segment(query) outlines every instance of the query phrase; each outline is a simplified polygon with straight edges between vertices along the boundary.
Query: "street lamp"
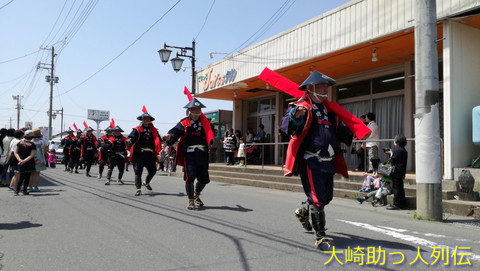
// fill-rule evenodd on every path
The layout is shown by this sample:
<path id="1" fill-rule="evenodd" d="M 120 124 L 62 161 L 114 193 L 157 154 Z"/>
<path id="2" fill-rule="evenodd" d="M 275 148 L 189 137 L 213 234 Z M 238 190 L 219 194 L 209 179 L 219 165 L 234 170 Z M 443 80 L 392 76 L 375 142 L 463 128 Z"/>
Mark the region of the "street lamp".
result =
<path id="1" fill-rule="evenodd" d="M 170 57 L 172 50 L 166 48 L 173 48 L 178 49 L 181 51 L 176 53 L 176 57 L 171 59 L 173 69 L 177 72 L 181 70 L 184 59 L 180 57 L 187 57 L 191 59 L 192 79 L 192 85 L 191 90 L 192 94 L 195 94 L 196 90 L 195 66 L 195 65 L 195 40 L 192 41 L 192 47 L 183 47 L 171 46 L 164 43 L 164 48 L 159 50 L 158 51 L 161 60 L 164 64 L 167 63 Z M 191 51 L 192 55 L 187 55 L 187 51 Z"/>

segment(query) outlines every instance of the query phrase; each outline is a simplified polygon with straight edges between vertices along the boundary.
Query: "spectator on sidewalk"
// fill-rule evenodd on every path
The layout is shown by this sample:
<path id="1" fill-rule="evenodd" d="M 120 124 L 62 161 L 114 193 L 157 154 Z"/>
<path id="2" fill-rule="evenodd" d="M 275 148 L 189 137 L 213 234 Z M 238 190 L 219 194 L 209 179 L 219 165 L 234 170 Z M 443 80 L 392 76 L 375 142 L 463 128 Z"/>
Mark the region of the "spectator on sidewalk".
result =
<path id="1" fill-rule="evenodd" d="M 380 138 L 379 135 L 379 131 L 377 123 L 375 121 L 375 114 L 371 112 L 370 112 L 366 114 L 366 119 L 367 127 L 372 131 L 367 139 L 366 144 L 366 152 L 367 150 L 369 164 L 367 173 L 372 173 L 377 170 L 379 158 L 378 153 L 378 141 L 376 141 Z"/>
<path id="2" fill-rule="evenodd" d="M 404 180 L 406 173 L 406 169 L 408 157 L 408 153 L 405 147 L 407 143 L 406 137 L 402 135 L 396 135 L 395 138 L 395 147 L 393 151 L 389 150 L 390 151 L 385 152 L 390 155 L 390 161 L 395 167 L 392 177 L 393 179 L 392 186 L 394 197 L 393 201 L 393 205 L 388 206 L 386 209 L 389 210 L 397 210 L 406 208 L 405 196 L 404 185 Z"/>
<path id="3" fill-rule="evenodd" d="M 34 161 L 35 165 L 35 169 L 30 175 L 30 182 L 29 184 L 30 192 L 40 192 L 40 189 L 38 187 L 40 183 L 40 172 L 46 170 L 46 166 L 47 160 L 46 162 L 47 152 L 47 144 L 43 138 L 43 134 L 42 134 L 40 129 L 36 128 L 33 131 L 34 137 L 32 141 L 35 145 L 36 151 Z"/>
<path id="4" fill-rule="evenodd" d="M 16 148 L 14 154 L 18 162 L 16 171 L 19 173 L 19 178 L 16 184 L 15 196 L 18 196 L 21 188 L 23 187 L 22 191 L 23 195 L 29 195 L 27 189 L 29 185 L 30 177 L 31 172 L 35 172 L 35 162 L 34 160 L 36 152 L 36 147 L 32 140 L 35 136 L 32 130 L 27 130 L 25 133 L 24 138 L 18 143 Z"/>

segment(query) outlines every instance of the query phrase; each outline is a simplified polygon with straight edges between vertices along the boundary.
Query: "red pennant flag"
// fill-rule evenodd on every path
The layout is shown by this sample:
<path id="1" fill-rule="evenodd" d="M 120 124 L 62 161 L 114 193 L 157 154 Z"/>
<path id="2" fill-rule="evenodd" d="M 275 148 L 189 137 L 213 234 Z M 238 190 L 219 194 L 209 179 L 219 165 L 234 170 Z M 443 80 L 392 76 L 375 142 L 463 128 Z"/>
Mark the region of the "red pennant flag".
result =
<path id="1" fill-rule="evenodd" d="M 187 97 L 189 101 L 193 100 L 193 98 L 190 92 L 186 86 L 184 86 L 184 93 Z"/>
<path id="2" fill-rule="evenodd" d="M 143 105 L 142 110 L 143 113 L 148 113 L 147 109 L 146 109 L 145 105 Z"/>
<path id="3" fill-rule="evenodd" d="M 83 124 L 86 130 L 88 127 L 89 127 L 87 123 L 86 122 L 85 120 L 83 123 Z"/>
<path id="4" fill-rule="evenodd" d="M 299 85 L 292 81 L 282 76 L 276 72 L 271 70 L 267 68 L 264 68 L 264 69 L 258 77 L 260 79 L 279 89 L 288 94 L 298 99 L 304 95 L 305 91 L 300 90 L 298 89 Z"/>
<path id="5" fill-rule="evenodd" d="M 115 126 L 115 122 L 113 118 L 112 119 L 110 125 L 111 128 L 114 128 Z"/>
<path id="6" fill-rule="evenodd" d="M 77 132 L 78 130 L 78 128 L 76 124 L 74 122 L 73 127 L 74 127 Z"/>

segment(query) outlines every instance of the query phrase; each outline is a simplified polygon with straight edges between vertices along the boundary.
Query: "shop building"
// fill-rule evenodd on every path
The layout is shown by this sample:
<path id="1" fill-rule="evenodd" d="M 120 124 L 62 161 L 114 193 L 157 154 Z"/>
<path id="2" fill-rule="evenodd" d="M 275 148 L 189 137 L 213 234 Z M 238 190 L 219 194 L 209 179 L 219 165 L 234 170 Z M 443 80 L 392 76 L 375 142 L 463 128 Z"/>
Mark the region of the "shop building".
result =
<path id="1" fill-rule="evenodd" d="M 329 99 L 335 101 L 357 116 L 370 112 L 376 113 L 381 139 L 393 139 L 396 134 L 403 134 L 408 138 L 414 138 L 415 89 L 415 75 L 414 0 L 354 0 L 259 43 L 229 56 L 198 71 L 196 75 L 198 97 L 233 101 L 233 128 L 246 132 L 249 127 L 256 131 L 259 124 L 264 124 L 268 137 L 268 142 L 278 143 L 282 141 L 277 132 L 280 120 L 289 102 L 293 101 L 291 97 L 262 81 L 257 77 L 266 66 L 300 85 L 314 69 L 338 80 L 329 94 Z M 480 0 L 437 0 L 437 44 L 439 59 L 439 99 L 442 148 L 443 178 L 454 179 L 454 169 L 464 167 L 480 154 L 480 147 L 472 143 L 472 109 L 480 103 L 480 17 Z M 266 160 L 267 164 L 282 164 L 281 146 L 277 146 Z M 414 145 L 411 141 L 407 146 L 410 153 L 409 170 L 415 170 L 415 154 Z M 347 153 L 347 163 L 353 168 L 355 158 Z M 380 147 L 394 145 L 383 141 Z"/>

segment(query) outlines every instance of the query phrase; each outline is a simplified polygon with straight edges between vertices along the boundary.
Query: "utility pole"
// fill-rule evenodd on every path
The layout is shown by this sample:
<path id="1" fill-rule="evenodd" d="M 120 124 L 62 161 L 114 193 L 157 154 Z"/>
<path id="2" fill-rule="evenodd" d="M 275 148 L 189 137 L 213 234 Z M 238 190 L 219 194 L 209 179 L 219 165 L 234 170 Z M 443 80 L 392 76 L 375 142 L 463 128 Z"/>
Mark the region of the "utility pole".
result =
<path id="1" fill-rule="evenodd" d="M 50 89 L 49 108 L 48 114 L 49 118 L 48 135 L 49 141 L 52 137 L 52 117 L 53 95 L 53 87 L 56 82 L 57 84 L 59 78 L 54 76 L 54 65 L 55 51 L 53 45 L 50 50 L 51 50 L 51 63 L 49 64 L 44 63 L 40 63 L 37 65 L 37 69 L 43 68 L 44 69 L 49 69 L 50 73 L 51 74 L 46 76 L 46 80 L 50 85 Z M 44 49 L 46 48 L 41 48 Z"/>
<path id="2" fill-rule="evenodd" d="M 23 97 L 24 96 L 17 95 L 16 96 L 12 96 L 13 99 L 17 101 L 16 110 L 17 108 L 17 129 L 20 129 L 20 109 L 23 109 L 21 105 L 21 100 Z"/>
<path id="3" fill-rule="evenodd" d="M 416 157 L 417 215 L 429 220 L 442 221 L 442 185 L 440 155 L 439 102 L 438 103 L 439 91 L 438 64 L 436 20 L 436 0 L 417 0 L 415 3 L 415 92 L 415 143 Z"/>

